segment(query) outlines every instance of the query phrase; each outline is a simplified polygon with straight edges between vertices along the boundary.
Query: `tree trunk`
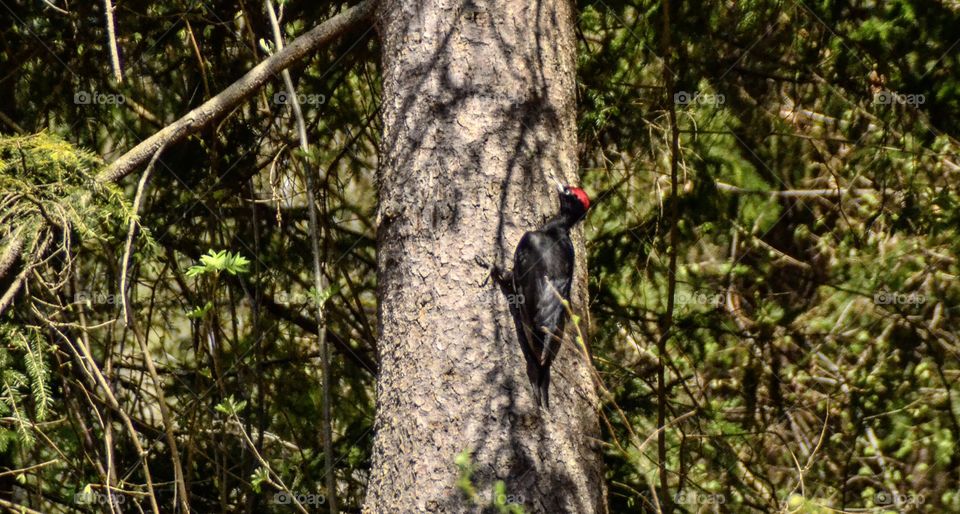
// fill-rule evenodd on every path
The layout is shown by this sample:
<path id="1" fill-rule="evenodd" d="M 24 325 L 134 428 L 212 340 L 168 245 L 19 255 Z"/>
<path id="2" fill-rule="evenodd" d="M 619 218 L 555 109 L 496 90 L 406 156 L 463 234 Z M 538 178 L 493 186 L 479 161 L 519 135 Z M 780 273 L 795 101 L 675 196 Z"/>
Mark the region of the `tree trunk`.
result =
<path id="1" fill-rule="evenodd" d="M 536 228 L 559 207 L 550 177 L 576 184 L 575 44 L 572 6 L 566 0 L 508 1 L 380 0 L 377 15 L 382 44 L 384 129 L 379 176 L 378 285 L 380 366 L 373 461 L 365 512 L 470 512 L 491 505 L 494 483 L 504 481 L 507 501 L 522 504 L 527 513 L 604 512 L 605 496 L 598 444 L 597 398 L 583 351 L 574 340 L 572 323 L 552 372 L 550 412 L 536 407 L 506 297 L 493 284 L 481 285 L 487 273 L 474 262 L 475 255 L 511 268 L 514 248 L 524 232 Z M 575 233 L 577 257 L 573 308 L 585 318 L 586 279 L 583 238 Z M 454 459 L 465 450 L 470 453 L 477 496 L 470 500 L 457 483 L 461 473 Z"/>

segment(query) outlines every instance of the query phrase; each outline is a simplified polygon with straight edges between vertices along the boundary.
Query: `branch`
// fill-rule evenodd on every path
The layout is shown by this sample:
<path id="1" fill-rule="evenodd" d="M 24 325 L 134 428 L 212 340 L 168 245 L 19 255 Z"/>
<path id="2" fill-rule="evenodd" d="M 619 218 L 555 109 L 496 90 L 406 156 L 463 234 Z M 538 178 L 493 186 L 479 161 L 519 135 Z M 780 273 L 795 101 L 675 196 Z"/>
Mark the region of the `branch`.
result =
<path id="1" fill-rule="evenodd" d="M 330 514 L 338 514 L 336 494 L 336 477 L 333 471 L 332 427 L 330 404 L 330 390 L 331 386 L 329 356 L 329 343 L 325 336 L 325 301 L 315 298 L 314 303 L 318 342 L 320 348 L 322 373 L 322 406 L 321 410 L 322 424 L 321 429 L 324 458 L 324 472 L 327 490 L 326 498 Z M 328 286 L 322 270 L 316 202 L 312 170 L 308 158 L 304 158 L 303 168 L 306 184 L 314 284 L 317 296 L 324 293 Z M 300 147 L 305 155 L 309 155 L 309 145 L 305 122 L 289 70 L 283 70 L 282 75 L 287 91 L 290 96 L 290 105 L 296 120 Z M 270 21 L 276 47 L 282 52 L 284 45 L 282 33 L 272 1 L 265 0 L 265 5 Z"/>
<path id="2" fill-rule="evenodd" d="M 104 4 L 108 39 L 108 43 L 115 81 L 119 84 L 123 82 L 123 75 L 115 33 L 115 24 L 113 15 L 114 7 L 111 0 L 104 0 Z"/>
<path id="3" fill-rule="evenodd" d="M 364 0 L 358 4 L 326 21 L 293 41 L 290 45 L 263 61 L 226 89 L 203 104 L 140 143 L 120 157 L 96 177 L 98 182 L 116 182 L 149 160 L 161 146 L 174 144 L 201 130 L 213 121 L 233 109 L 256 92 L 262 86 L 280 72 L 370 19 L 375 4 L 375 0 Z"/>
<path id="4" fill-rule="evenodd" d="M 0 111 L 0 121 L 6 124 L 18 134 L 26 134 L 27 131 L 6 114 Z"/>
<path id="5" fill-rule="evenodd" d="M 24 239 L 21 232 L 17 231 L 10 238 L 9 242 L 0 255 L 0 280 L 6 278 L 8 272 L 19 259 L 23 250 L 24 243 Z"/>
<path id="6" fill-rule="evenodd" d="M 13 512 L 28 514 L 43 514 L 37 511 L 30 509 L 23 505 L 17 504 L 0 498 L 0 507 L 3 507 Z"/>
<path id="7" fill-rule="evenodd" d="M 133 204 L 133 215 L 130 220 L 125 247 L 120 270 L 120 288 L 119 292 L 122 300 L 121 305 L 125 323 L 130 324 L 132 315 L 127 309 L 128 299 L 128 280 L 127 275 L 130 262 L 132 256 L 134 240 L 139 222 L 139 212 L 142 206 L 144 193 L 148 182 L 155 164 L 165 148 L 161 146 L 154 155 L 148 165 L 139 182 L 136 192 Z"/>
<path id="8" fill-rule="evenodd" d="M 42 242 L 37 242 L 37 249 L 34 254 L 34 261 L 29 261 L 24 264 L 23 268 L 0 298 L 0 315 L 12 304 L 15 297 L 26 280 L 28 275 L 38 264 L 49 247 L 53 238 L 47 237 Z M 22 244 L 22 240 L 14 239 L 11 244 L 14 249 L 9 253 L 13 257 L 8 257 L 5 252 L 4 260 L 10 258 L 15 259 L 18 253 L 22 253 L 22 250 L 18 251 L 16 245 Z"/>
<path id="9" fill-rule="evenodd" d="M 874 189 L 864 188 L 844 188 L 814 189 L 772 190 L 762 190 L 746 189 L 718 181 L 715 182 L 717 190 L 732 193 L 739 194 L 744 194 L 767 195 L 773 197 L 829 197 L 856 196 L 874 194 L 878 194 L 881 192 Z"/>
<path id="10" fill-rule="evenodd" d="M 341 355 L 372 375 L 377 373 L 378 363 L 365 352 L 352 348 L 349 343 L 349 336 L 343 336 L 331 330 L 328 325 L 325 329 L 325 336 L 339 350 Z M 315 320 L 301 314 L 296 310 L 288 308 L 265 295 L 261 300 L 262 307 L 274 317 L 285 320 L 299 327 L 309 333 L 315 334 L 318 329 Z M 252 291 L 247 284 L 240 280 L 247 294 L 252 296 Z"/>
<path id="11" fill-rule="evenodd" d="M 665 377 L 666 363 L 668 359 L 666 347 L 667 340 L 671 337 L 674 331 L 674 311 L 675 305 L 677 258 L 679 240 L 678 227 L 679 219 L 678 202 L 672 200 L 670 208 L 669 255 L 667 305 L 662 331 L 657 341 L 657 447 L 660 496 L 654 495 L 659 512 L 669 514 L 673 511 L 673 501 L 669 493 L 668 466 L 666 444 L 666 406 L 668 399 Z M 670 129 L 670 144 L 669 151 L 671 195 L 675 200 L 678 193 L 678 170 L 680 154 L 680 134 L 677 120 L 674 96 L 675 89 L 674 76 L 671 66 L 674 62 L 672 55 L 670 4 L 669 0 L 664 0 L 662 7 L 663 14 L 662 51 L 664 63 L 663 72 Z"/>

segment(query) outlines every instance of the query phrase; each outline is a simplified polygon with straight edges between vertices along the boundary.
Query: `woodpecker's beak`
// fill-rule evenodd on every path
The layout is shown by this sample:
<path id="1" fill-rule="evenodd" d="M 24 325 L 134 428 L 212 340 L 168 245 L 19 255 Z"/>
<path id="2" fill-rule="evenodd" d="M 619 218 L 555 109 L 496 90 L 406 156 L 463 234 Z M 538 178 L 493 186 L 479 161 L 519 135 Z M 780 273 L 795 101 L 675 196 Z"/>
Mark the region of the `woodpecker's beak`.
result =
<path id="1" fill-rule="evenodd" d="M 565 187 L 560 181 L 555 178 L 553 178 L 553 180 L 557 186 L 557 189 L 558 193 L 563 194 L 566 188 Z"/>

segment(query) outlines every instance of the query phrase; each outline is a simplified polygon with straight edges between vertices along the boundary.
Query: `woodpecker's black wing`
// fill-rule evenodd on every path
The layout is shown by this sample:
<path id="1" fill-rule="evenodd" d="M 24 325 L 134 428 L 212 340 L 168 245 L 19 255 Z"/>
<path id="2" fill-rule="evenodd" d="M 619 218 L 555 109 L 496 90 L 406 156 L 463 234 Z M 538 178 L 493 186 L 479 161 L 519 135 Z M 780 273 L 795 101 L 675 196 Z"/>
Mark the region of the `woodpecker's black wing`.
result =
<path id="1" fill-rule="evenodd" d="M 538 402 L 548 407 L 549 367 L 559 350 L 564 325 L 565 313 L 561 298 L 568 299 L 571 285 L 574 259 L 573 247 L 567 234 L 561 231 L 533 231 L 525 234 L 516 248 L 513 274 L 514 288 L 518 296 L 519 310 L 522 332 L 521 342 L 526 344 L 535 366 L 536 378 L 531 374 L 531 380 L 536 382 L 535 387 Z"/>

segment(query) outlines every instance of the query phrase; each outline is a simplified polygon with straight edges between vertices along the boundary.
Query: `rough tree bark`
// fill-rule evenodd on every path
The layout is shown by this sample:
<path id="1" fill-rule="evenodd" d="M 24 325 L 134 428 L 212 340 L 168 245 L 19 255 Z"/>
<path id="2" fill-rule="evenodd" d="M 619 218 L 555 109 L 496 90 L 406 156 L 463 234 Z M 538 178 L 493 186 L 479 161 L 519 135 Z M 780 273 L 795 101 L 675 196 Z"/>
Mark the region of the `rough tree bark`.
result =
<path id="1" fill-rule="evenodd" d="M 603 512 L 606 503 L 598 445 L 597 398 L 583 354 L 569 334 L 552 371 L 551 412 L 536 408 L 506 298 L 493 286 L 480 287 L 486 272 L 474 263 L 475 255 L 511 267 L 513 250 L 524 231 L 536 228 L 559 207 L 550 177 L 576 184 L 575 47 L 572 5 L 567 0 L 515 1 L 426 0 L 419 2 L 380 0 L 376 15 L 382 43 L 384 129 L 379 177 L 378 284 L 380 373 L 378 379 L 374 453 L 365 512 L 459 512 L 480 511 L 457 487 L 456 455 L 470 450 L 480 502 L 490 502 L 494 482 L 504 480 L 508 499 L 523 505 L 527 512 Z M 584 313 L 586 272 L 582 236 L 578 231 L 574 309 Z"/>

